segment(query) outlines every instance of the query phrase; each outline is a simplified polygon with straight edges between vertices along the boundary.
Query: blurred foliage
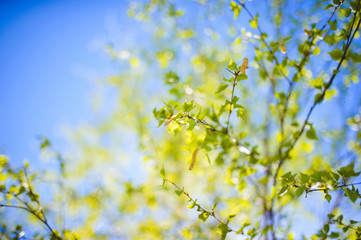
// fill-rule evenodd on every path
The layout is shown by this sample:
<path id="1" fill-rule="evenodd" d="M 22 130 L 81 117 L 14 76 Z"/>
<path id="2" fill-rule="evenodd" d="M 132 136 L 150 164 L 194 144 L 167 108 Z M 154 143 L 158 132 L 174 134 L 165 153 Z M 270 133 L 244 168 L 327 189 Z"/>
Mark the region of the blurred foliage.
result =
<path id="1" fill-rule="evenodd" d="M 361 118 L 359 77 L 361 57 L 359 36 L 360 16 L 360 1 L 291 1 L 279 0 L 258 2 L 254 1 L 179 1 L 154 0 L 143 2 L 131 2 L 128 11 L 131 20 L 146 27 L 151 33 L 139 33 L 140 41 L 131 49 L 124 49 L 115 42 L 104 47 L 110 58 L 120 68 L 119 72 L 97 82 L 95 95 L 107 100 L 93 102 L 97 121 L 66 131 L 70 149 L 59 152 L 46 137 L 39 138 L 43 156 L 57 161 L 59 168 L 30 174 L 28 163 L 23 167 L 11 166 L 7 156 L 0 156 L 1 171 L 0 180 L 2 225 L 0 232 L 3 239 L 21 239 L 30 235 L 34 239 L 274 239 L 361 239 L 360 226 L 360 194 Z M 11 208 L 27 211 L 29 218 L 14 224 L 9 213 Z M 40 196 L 35 189 L 48 181 L 46 192 Z M 45 229 L 34 230 L 28 226 L 43 225 Z"/>

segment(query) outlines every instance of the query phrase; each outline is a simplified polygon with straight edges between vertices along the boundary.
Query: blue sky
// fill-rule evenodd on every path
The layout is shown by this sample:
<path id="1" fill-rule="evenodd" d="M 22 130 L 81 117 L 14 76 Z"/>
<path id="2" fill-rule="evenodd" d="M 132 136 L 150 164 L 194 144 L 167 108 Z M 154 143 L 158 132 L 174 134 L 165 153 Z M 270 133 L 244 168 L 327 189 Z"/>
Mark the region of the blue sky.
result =
<path id="1" fill-rule="evenodd" d="M 65 0 L 63 1 L 1 1 L 0 6 L 0 102 L 0 152 L 9 155 L 14 162 L 22 162 L 24 158 L 37 158 L 39 149 L 36 139 L 37 135 L 44 135 L 55 140 L 60 126 L 65 124 L 72 125 L 80 124 L 84 119 L 89 119 L 91 111 L 88 102 L 87 95 L 92 85 L 89 80 L 110 67 L 109 62 L 102 59 L 96 51 L 97 40 L 106 39 L 106 35 L 109 34 L 109 23 L 112 13 L 121 11 L 126 12 L 125 1 L 87 1 L 81 0 L 75 1 Z"/>

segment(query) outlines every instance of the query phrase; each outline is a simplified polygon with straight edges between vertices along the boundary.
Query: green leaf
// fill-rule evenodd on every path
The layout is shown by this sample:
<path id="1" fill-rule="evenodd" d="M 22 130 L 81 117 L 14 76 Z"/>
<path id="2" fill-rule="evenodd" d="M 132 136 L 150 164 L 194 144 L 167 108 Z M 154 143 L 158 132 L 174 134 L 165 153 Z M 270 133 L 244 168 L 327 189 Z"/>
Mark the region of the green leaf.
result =
<path id="1" fill-rule="evenodd" d="M 337 232 L 330 232 L 332 233 L 328 236 L 331 238 L 339 238 L 339 233 Z"/>
<path id="2" fill-rule="evenodd" d="M 297 197 L 300 197 L 302 195 L 306 188 L 304 187 L 298 187 L 295 194 L 296 194 Z"/>
<path id="3" fill-rule="evenodd" d="M 228 215 L 227 220 L 228 221 L 232 220 L 237 214 L 230 214 L 232 215 Z"/>
<path id="4" fill-rule="evenodd" d="M 21 186 L 18 191 L 16 195 L 17 196 L 18 196 L 25 192 L 26 190 L 24 186 Z"/>
<path id="5" fill-rule="evenodd" d="M 341 11 L 343 15 L 343 16 L 348 17 L 351 15 L 351 9 L 349 8 L 344 8 L 346 9 L 342 9 L 342 11 Z"/>
<path id="6" fill-rule="evenodd" d="M 193 105 L 194 101 L 193 100 L 189 102 L 184 102 L 184 104 L 182 106 L 183 111 L 185 112 L 189 112 L 196 107 Z"/>
<path id="7" fill-rule="evenodd" d="M 228 79 L 224 77 L 223 76 L 223 80 L 226 82 L 233 83 L 234 81 L 234 77 L 232 77 L 229 79 Z"/>
<path id="8" fill-rule="evenodd" d="M 327 194 L 326 193 L 325 198 L 329 203 L 332 197 L 330 196 L 332 195 Z"/>
<path id="9" fill-rule="evenodd" d="M 253 19 L 249 21 L 251 27 L 253 28 L 257 28 L 258 26 L 258 12 L 257 14 Z"/>
<path id="10" fill-rule="evenodd" d="M 357 53 L 352 53 L 351 56 L 352 61 L 356 63 L 359 62 L 361 62 L 361 55 Z"/>
<path id="11" fill-rule="evenodd" d="M 321 52 L 320 51 L 319 47 L 315 47 L 317 48 L 314 48 L 313 53 L 313 55 L 317 55 Z"/>
<path id="12" fill-rule="evenodd" d="M 183 192 L 184 188 L 181 190 L 177 190 L 179 189 L 175 190 L 175 192 L 178 196 L 182 196 L 181 195 Z"/>
<path id="13" fill-rule="evenodd" d="M 283 186 L 279 192 L 278 191 L 278 195 L 281 195 L 287 191 L 289 187 L 287 186 Z"/>
<path id="14" fill-rule="evenodd" d="M 343 188 L 345 192 L 345 195 L 349 197 L 352 202 L 355 202 L 359 196 L 359 194 L 358 194 L 354 191 L 353 191 L 348 188 Z"/>
<path id="15" fill-rule="evenodd" d="M 329 53 L 331 57 L 333 60 L 337 60 L 341 59 L 343 55 L 343 51 L 340 49 L 336 49 L 330 52 Z"/>
<path id="16" fill-rule="evenodd" d="M 214 203 L 212 206 L 212 211 L 215 209 L 218 203 Z"/>
<path id="17" fill-rule="evenodd" d="M 361 4 L 358 4 L 359 1 L 357 0 L 353 1 L 350 1 L 350 4 L 353 10 L 355 11 L 359 11 L 361 7 Z"/>
<path id="18" fill-rule="evenodd" d="M 333 178 L 337 181 L 339 180 L 340 176 L 339 174 L 332 172 L 331 173 Z"/>
<path id="19" fill-rule="evenodd" d="M 192 209 L 197 205 L 195 200 L 194 202 L 193 202 L 187 206 L 187 208 Z"/>
<path id="20" fill-rule="evenodd" d="M 192 120 L 191 120 L 187 123 L 189 123 L 189 125 L 187 129 L 187 130 L 192 131 L 195 126 L 196 126 L 196 122 Z"/>
<path id="21" fill-rule="evenodd" d="M 357 223 L 359 223 L 359 221 L 351 220 L 350 219 L 350 224 L 353 225 Z"/>
<path id="22" fill-rule="evenodd" d="M 237 82 L 244 80 L 248 80 L 248 76 L 245 74 L 242 73 L 238 75 L 236 81 L 237 79 Z"/>
<path id="23" fill-rule="evenodd" d="M 245 108 L 241 107 L 237 110 L 237 117 L 243 119 L 244 121 L 244 109 Z"/>
<path id="24" fill-rule="evenodd" d="M 306 174 L 300 173 L 300 179 L 303 185 L 304 184 L 305 184 L 309 182 L 310 176 Z"/>
<path id="25" fill-rule="evenodd" d="M 310 129 L 306 132 L 306 137 L 309 139 L 314 140 L 318 140 L 318 138 L 315 130 L 312 125 L 310 125 Z"/>
<path id="26" fill-rule="evenodd" d="M 231 1 L 230 3 L 231 11 L 235 12 L 234 13 L 234 18 L 236 19 L 238 16 L 241 10 L 241 6 L 236 3 L 237 2 Z"/>
<path id="27" fill-rule="evenodd" d="M 211 161 L 209 156 L 207 152 L 206 154 L 207 160 L 210 165 L 211 163 Z"/>
<path id="28" fill-rule="evenodd" d="M 166 72 L 164 79 L 165 77 L 165 83 L 168 84 L 174 84 L 179 82 L 179 79 L 178 74 L 177 76 L 174 72 L 170 71 L 167 74 Z"/>
<path id="29" fill-rule="evenodd" d="M 324 232 L 327 233 L 329 232 L 329 224 L 325 224 L 323 228 Z"/>
<path id="30" fill-rule="evenodd" d="M 220 229 L 219 233 L 220 231 L 221 236 L 221 240 L 225 240 L 226 239 L 226 235 L 227 235 L 229 231 L 228 230 L 228 225 L 226 225 L 226 224 L 222 222 L 218 227 Z"/>
<path id="31" fill-rule="evenodd" d="M 231 59 L 230 60 L 230 61 L 227 67 L 229 70 L 237 70 L 238 68 L 236 63 Z"/>
<path id="32" fill-rule="evenodd" d="M 324 96 L 321 94 L 323 93 L 319 93 L 315 96 L 314 103 L 321 103 L 323 100 Z"/>
<path id="33" fill-rule="evenodd" d="M 218 88 L 216 92 L 216 94 L 217 94 L 225 90 L 229 85 L 225 84 L 226 83 L 221 83 Z"/>
<path id="34" fill-rule="evenodd" d="M 43 150 L 51 145 L 50 141 L 45 137 L 41 137 L 39 138 L 40 140 L 40 146 L 41 150 Z"/>
<path id="35" fill-rule="evenodd" d="M 330 21 L 329 26 L 330 24 L 330 30 L 333 31 L 337 30 L 337 20 L 333 20 L 335 21 Z"/>
<path id="36" fill-rule="evenodd" d="M 160 171 L 160 174 L 162 178 L 166 178 L 166 174 L 164 169 L 164 165 L 162 165 L 162 167 Z"/>
<path id="37" fill-rule="evenodd" d="M 328 4 L 325 8 L 324 10 L 330 9 L 331 8 L 335 6 L 332 4 Z"/>
<path id="38" fill-rule="evenodd" d="M 341 167 L 338 171 L 338 172 L 342 177 L 346 178 L 355 177 L 359 176 L 361 172 L 356 172 L 354 171 L 354 167 L 355 161 L 352 161 L 351 163 L 344 167 Z"/>
<path id="39" fill-rule="evenodd" d="M 206 221 L 208 218 L 210 214 L 209 212 L 202 212 L 202 213 L 198 215 L 198 218 L 204 221 Z"/>

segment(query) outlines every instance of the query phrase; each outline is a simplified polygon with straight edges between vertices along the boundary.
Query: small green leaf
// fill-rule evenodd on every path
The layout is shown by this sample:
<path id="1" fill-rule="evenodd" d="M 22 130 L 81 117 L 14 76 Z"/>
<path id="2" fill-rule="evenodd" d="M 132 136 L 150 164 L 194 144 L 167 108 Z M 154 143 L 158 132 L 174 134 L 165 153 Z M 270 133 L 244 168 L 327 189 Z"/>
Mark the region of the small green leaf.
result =
<path id="1" fill-rule="evenodd" d="M 25 192 L 26 190 L 24 186 L 21 186 L 18 191 L 16 195 L 17 196 L 18 196 Z"/>
<path id="2" fill-rule="evenodd" d="M 341 167 L 339 171 L 338 169 L 338 173 L 345 178 L 354 177 L 355 177 L 359 176 L 361 172 L 356 172 L 354 171 L 354 167 L 355 161 L 352 161 L 351 163 L 344 167 Z"/>
<path id="3" fill-rule="evenodd" d="M 182 196 L 181 195 L 183 192 L 184 188 L 181 190 L 175 190 L 175 192 L 178 196 Z"/>
<path id="4" fill-rule="evenodd" d="M 184 104 L 182 106 L 183 111 L 186 112 L 190 112 L 195 106 L 193 105 L 194 101 L 193 100 L 189 102 L 184 102 Z"/>
<path id="5" fill-rule="evenodd" d="M 361 55 L 357 53 L 352 53 L 351 56 L 352 61 L 356 63 L 359 62 L 361 62 Z"/>
<path id="6" fill-rule="evenodd" d="M 351 220 L 350 221 L 351 226 L 352 225 L 358 223 L 359 223 L 359 221 Z"/>
<path id="7" fill-rule="evenodd" d="M 337 60 L 341 59 L 343 55 L 343 51 L 340 49 L 336 49 L 330 52 L 329 53 L 331 57 L 333 60 Z"/>
<path id="8" fill-rule="evenodd" d="M 164 169 L 164 165 L 162 165 L 162 167 L 160 171 L 160 174 L 162 178 L 166 178 L 166 174 Z"/>
<path id="9" fill-rule="evenodd" d="M 229 231 L 228 230 L 228 225 L 226 225 L 226 224 L 222 222 L 218 227 L 219 229 L 219 231 L 216 231 L 221 234 L 221 240 L 225 240 L 226 239 L 226 235 L 227 235 Z"/>
<path id="10" fill-rule="evenodd" d="M 314 48 L 313 53 L 313 55 L 317 55 L 321 52 L 320 51 L 319 47 L 315 47 L 317 48 Z"/>
<path id="11" fill-rule="evenodd" d="M 321 103 L 323 100 L 324 96 L 321 94 L 323 93 L 319 93 L 315 96 L 314 103 Z"/>
<path id="12" fill-rule="evenodd" d="M 41 137 L 39 138 L 40 140 L 40 146 L 41 150 L 43 150 L 51 145 L 50 141 L 45 137 Z"/>
<path id="13" fill-rule="evenodd" d="M 325 224 L 323 228 L 324 232 L 327 233 L 329 232 L 329 224 Z"/>
<path id="14" fill-rule="evenodd" d="M 229 221 L 233 219 L 237 214 L 232 214 L 227 217 L 227 221 Z"/>
<path id="15" fill-rule="evenodd" d="M 187 208 L 192 209 L 196 206 L 196 201 L 193 202 L 187 206 Z"/>
<path id="16" fill-rule="evenodd" d="M 303 184 L 304 184 L 308 183 L 310 178 L 309 175 L 301 173 L 300 174 L 300 179 L 302 183 Z"/>
<path id="17" fill-rule="evenodd" d="M 352 202 L 355 202 L 359 196 L 359 194 L 358 194 L 354 191 L 353 191 L 348 188 L 343 188 L 345 192 L 345 195 L 349 197 Z"/>
<path id="18" fill-rule="evenodd" d="M 296 194 L 297 197 L 300 197 L 302 195 L 306 188 L 304 187 L 298 187 L 295 194 Z"/>
<path id="19" fill-rule="evenodd" d="M 328 236 L 331 238 L 339 238 L 339 233 L 337 232 L 330 232 L 332 233 Z"/>
<path id="20" fill-rule="evenodd" d="M 359 5 L 357 0 L 353 1 L 350 1 L 350 4 L 353 10 L 355 11 L 359 11 L 361 9 L 361 5 L 360 3 Z"/>
<path id="21" fill-rule="evenodd" d="M 212 211 L 215 209 L 218 203 L 214 203 L 212 206 Z"/>
<path id="22" fill-rule="evenodd" d="M 198 218 L 204 221 L 206 221 L 208 218 L 210 214 L 209 212 L 202 212 L 202 213 L 198 215 Z"/>
<path id="23" fill-rule="evenodd" d="M 174 72 L 170 71 L 167 74 L 166 72 L 164 79 L 165 77 L 165 83 L 168 84 L 174 84 L 179 82 L 179 78 Z"/>
<path id="24" fill-rule="evenodd" d="M 330 196 L 332 195 L 327 194 L 326 193 L 325 198 L 329 203 L 332 197 Z"/>
<path id="25" fill-rule="evenodd" d="M 330 9 L 331 8 L 335 6 L 332 4 L 328 4 L 325 8 L 324 10 Z"/>
<path id="26" fill-rule="evenodd" d="M 306 137 L 309 139 L 314 140 L 318 140 L 318 138 L 315 130 L 312 125 L 310 125 L 310 129 L 306 132 Z"/>
<path id="27" fill-rule="evenodd" d="M 248 78 L 249 77 L 245 74 L 242 73 L 238 75 L 236 81 L 237 79 L 237 82 L 244 80 L 247 80 Z"/>
<path id="28" fill-rule="evenodd" d="M 344 8 L 346 9 L 342 9 L 342 11 L 341 11 L 343 15 L 343 16 L 348 17 L 351 15 L 351 9 L 349 8 Z"/>
<path id="29" fill-rule="evenodd" d="M 227 67 L 229 70 L 237 70 L 238 68 L 236 63 L 231 59 L 230 60 L 230 61 Z"/>
<path id="30" fill-rule="evenodd" d="M 217 94 L 225 90 L 229 85 L 225 84 L 226 83 L 221 83 L 218 88 L 216 92 L 216 94 Z"/>
<path id="31" fill-rule="evenodd" d="M 238 16 L 240 12 L 241 8 L 241 6 L 239 6 L 236 2 L 232 1 L 230 3 L 231 11 L 235 12 L 234 13 L 234 18 L 236 19 Z"/>
<path id="32" fill-rule="evenodd" d="M 282 195 L 283 194 L 287 191 L 289 187 L 287 186 L 283 186 L 279 192 L 278 191 L 278 195 Z"/>
<path id="33" fill-rule="evenodd" d="M 253 19 L 249 21 L 251 27 L 253 28 L 257 28 L 258 26 L 258 13 Z"/>

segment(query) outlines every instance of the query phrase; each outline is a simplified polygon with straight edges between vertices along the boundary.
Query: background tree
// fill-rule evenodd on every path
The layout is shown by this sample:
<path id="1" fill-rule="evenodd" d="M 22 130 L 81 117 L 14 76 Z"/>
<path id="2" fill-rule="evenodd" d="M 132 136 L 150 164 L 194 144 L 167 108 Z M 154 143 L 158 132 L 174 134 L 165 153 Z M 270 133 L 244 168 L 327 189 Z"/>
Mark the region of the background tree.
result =
<path id="1" fill-rule="evenodd" d="M 261 6 L 257 2 L 219 1 L 178 2 L 164 0 L 130 4 L 129 13 L 146 31 L 141 33 L 142 40 L 132 49 L 125 49 L 112 42 L 105 49 L 120 71 L 98 82 L 95 94 L 94 109 L 99 118 L 96 123 L 68 130 L 69 149 L 58 152 L 46 137 L 40 139 L 43 155 L 58 161 L 59 167 L 36 175 L 29 175 L 29 170 L 10 165 L 6 156 L 1 157 L 2 205 L 6 210 L 2 215 L 9 219 L 8 208 L 19 208 L 28 212 L 29 216 L 48 229 L 35 231 L 36 237 L 100 239 L 261 239 L 361 239 L 359 223 L 360 217 L 359 168 L 361 131 L 360 108 L 359 63 L 361 59 L 359 48 L 360 1 L 270 1 Z M 2 229 L 3 237 L 11 239 L 21 239 L 29 222 L 18 221 L 21 226 L 4 225 Z M 35 191 L 45 184 L 50 190 L 40 196 Z"/>

